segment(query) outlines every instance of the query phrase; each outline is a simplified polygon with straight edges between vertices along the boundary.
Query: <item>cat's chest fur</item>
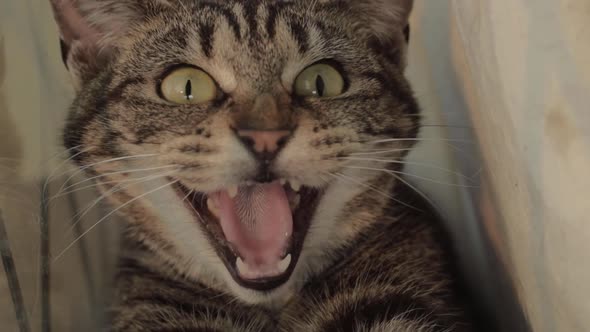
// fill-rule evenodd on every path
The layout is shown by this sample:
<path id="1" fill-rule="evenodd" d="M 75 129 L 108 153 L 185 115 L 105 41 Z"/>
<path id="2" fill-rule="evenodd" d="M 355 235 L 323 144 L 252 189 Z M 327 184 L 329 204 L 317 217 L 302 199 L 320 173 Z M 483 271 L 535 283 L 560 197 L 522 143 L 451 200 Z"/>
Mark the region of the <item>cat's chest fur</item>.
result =
<path id="1" fill-rule="evenodd" d="M 118 277 L 119 300 L 113 325 L 115 331 L 140 330 L 147 327 L 155 331 L 169 329 L 176 331 L 191 330 L 196 322 L 204 320 L 203 325 L 210 329 L 216 328 L 222 331 L 361 331 L 363 327 L 375 325 L 373 331 L 437 331 L 439 327 L 453 325 L 455 331 L 468 331 L 467 319 L 461 309 L 461 299 L 457 297 L 453 263 L 446 250 L 448 244 L 435 216 L 419 196 L 402 186 L 395 191 L 403 194 L 411 208 L 392 205 L 373 217 L 379 220 L 338 252 L 331 264 L 300 287 L 274 303 L 261 306 L 244 304 L 221 289 L 194 282 L 171 272 L 165 263 L 154 265 L 151 259 L 145 267 L 145 251 L 138 255 L 143 259 L 135 260 L 131 255 L 121 261 L 121 268 Z"/>

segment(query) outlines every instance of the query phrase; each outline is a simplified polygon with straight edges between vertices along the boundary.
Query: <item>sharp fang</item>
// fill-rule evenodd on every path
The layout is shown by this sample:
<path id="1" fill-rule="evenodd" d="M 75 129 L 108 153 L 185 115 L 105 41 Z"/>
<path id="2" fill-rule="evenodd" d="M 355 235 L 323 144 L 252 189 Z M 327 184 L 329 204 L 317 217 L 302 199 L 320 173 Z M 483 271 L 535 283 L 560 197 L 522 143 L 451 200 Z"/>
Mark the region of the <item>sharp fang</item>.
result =
<path id="1" fill-rule="evenodd" d="M 280 179 L 280 183 L 281 185 L 285 185 L 287 182 L 287 180 L 285 179 Z"/>
<path id="2" fill-rule="evenodd" d="M 291 201 L 290 199 L 290 207 L 293 212 L 298 206 L 299 206 L 301 197 L 300 196 L 298 193 Z"/>
<path id="3" fill-rule="evenodd" d="M 279 261 L 278 269 L 280 274 L 285 273 L 289 267 L 292 259 L 291 256 L 291 254 L 288 254 L 280 263 Z"/>
<path id="4" fill-rule="evenodd" d="M 291 180 L 290 183 L 291 188 L 295 191 L 298 192 L 301 188 L 302 186 L 300 182 L 293 180 Z"/>
<path id="5" fill-rule="evenodd" d="M 243 274 L 245 274 L 248 270 L 248 269 L 244 261 L 239 257 L 236 260 L 236 266 L 238 273 Z"/>
<path id="6" fill-rule="evenodd" d="M 215 217 L 219 218 L 219 212 L 218 208 L 211 198 L 210 197 L 207 201 L 207 205 L 209 210 Z"/>
<path id="7" fill-rule="evenodd" d="M 238 192 L 238 187 L 236 186 L 232 186 L 228 189 L 228 193 L 230 197 L 231 198 L 235 198 L 237 196 Z"/>

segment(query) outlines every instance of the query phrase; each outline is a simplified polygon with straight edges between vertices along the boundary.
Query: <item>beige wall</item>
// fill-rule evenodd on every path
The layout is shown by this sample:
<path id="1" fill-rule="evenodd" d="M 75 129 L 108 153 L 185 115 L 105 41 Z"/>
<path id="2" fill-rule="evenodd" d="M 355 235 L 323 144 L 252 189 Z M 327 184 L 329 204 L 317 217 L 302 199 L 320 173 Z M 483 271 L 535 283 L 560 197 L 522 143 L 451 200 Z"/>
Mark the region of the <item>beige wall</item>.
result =
<path id="1" fill-rule="evenodd" d="M 33 331 L 39 331 L 41 326 L 39 265 L 40 229 L 39 224 L 40 198 L 40 183 L 45 175 L 59 175 L 48 184 L 53 196 L 60 188 L 65 178 L 72 174 L 62 163 L 59 132 L 72 95 L 66 71 L 61 63 L 57 33 L 47 0 L 2 0 L 0 4 L 0 39 L 4 49 L 0 51 L 0 85 L 0 207 L 3 211 L 27 310 Z M 74 240 L 77 235 L 70 228 L 73 219 L 67 195 L 52 199 L 50 206 L 51 220 L 50 246 L 53 256 L 51 260 L 51 307 L 53 331 L 89 331 L 89 325 L 93 324 L 90 314 L 92 307 L 90 289 L 104 285 L 113 261 L 113 248 L 111 240 L 116 238 L 111 231 L 117 220 L 113 219 L 93 231 L 58 260 L 54 257 Z M 3 269 L 0 269 L 0 331 L 18 331 Z M 82 264 L 82 242 L 89 250 L 92 287 L 88 287 L 88 282 Z M 95 193 L 87 190 L 78 193 L 76 198 L 83 208 L 96 197 Z M 100 211 L 94 208 L 83 219 L 82 226 L 88 229 L 99 217 Z M 105 292 L 97 292 L 95 300 L 100 301 Z"/>
<path id="2" fill-rule="evenodd" d="M 486 224 L 497 236 L 497 244 L 514 273 L 518 290 L 535 331 L 590 332 L 590 200 L 590 40 L 590 2 L 583 0 L 501 0 L 487 1 L 453 0 L 455 61 L 486 164 L 486 174 L 489 178 L 491 207 L 496 203 L 498 214 L 490 208 Z"/>

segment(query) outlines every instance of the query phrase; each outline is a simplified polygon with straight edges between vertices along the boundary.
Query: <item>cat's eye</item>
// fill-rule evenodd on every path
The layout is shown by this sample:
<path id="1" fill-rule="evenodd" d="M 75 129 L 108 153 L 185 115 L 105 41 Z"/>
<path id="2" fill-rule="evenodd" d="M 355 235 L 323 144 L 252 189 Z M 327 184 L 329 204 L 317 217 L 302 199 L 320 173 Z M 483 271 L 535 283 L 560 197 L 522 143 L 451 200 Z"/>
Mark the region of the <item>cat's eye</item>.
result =
<path id="1" fill-rule="evenodd" d="M 205 72 L 196 68 L 190 67 L 185 67 L 175 70 L 168 74 L 162 81 L 160 86 L 160 90 L 163 97 L 170 102 L 178 104 L 198 104 L 213 101 L 218 95 L 218 88 L 214 80 Z"/>
<path id="2" fill-rule="evenodd" d="M 332 97 L 337 96 L 343 93 L 345 85 L 345 81 L 340 71 L 330 64 L 320 63 L 311 66 L 302 71 L 297 78 L 294 85 L 294 91 L 297 96 L 308 97 Z"/>

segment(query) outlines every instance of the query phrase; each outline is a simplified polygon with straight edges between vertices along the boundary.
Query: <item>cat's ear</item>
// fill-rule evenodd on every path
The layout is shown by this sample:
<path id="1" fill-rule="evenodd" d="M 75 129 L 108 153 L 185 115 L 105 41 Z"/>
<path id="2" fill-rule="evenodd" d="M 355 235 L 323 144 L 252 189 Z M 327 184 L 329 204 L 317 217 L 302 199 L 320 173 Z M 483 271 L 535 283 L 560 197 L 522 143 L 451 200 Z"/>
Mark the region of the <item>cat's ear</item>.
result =
<path id="1" fill-rule="evenodd" d="M 402 31 L 407 25 L 413 6 L 414 0 L 346 0 L 358 16 L 359 20 L 363 21 L 367 28 L 371 29 L 373 33 L 378 35 L 382 38 L 386 38 L 390 35 L 392 31 Z"/>
<path id="2" fill-rule="evenodd" d="M 413 8 L 414 0 L 343 0 L 350 8 L 357 23 L 357 31 L 365 37 L 371 47 L 379 49 L 385 55 L 400 63 L 400 65 L 405 66 L 407 45 L 409 38 L 409 17 Z"/>
<path id="3" fill-rule="evenodd" d="M 54 14 L 60 33 L 62 52 L 62 58 L 72 77 L 76 88 L 86 80 L 96 74 L 99 69 L 109 61 L 111 61 L 116 52 L 116 41 L 128 28 L 134 21 L 141 18 L 140 7 L 129 5 L 135 1 L 109 0 L 50 0 Z"/>

